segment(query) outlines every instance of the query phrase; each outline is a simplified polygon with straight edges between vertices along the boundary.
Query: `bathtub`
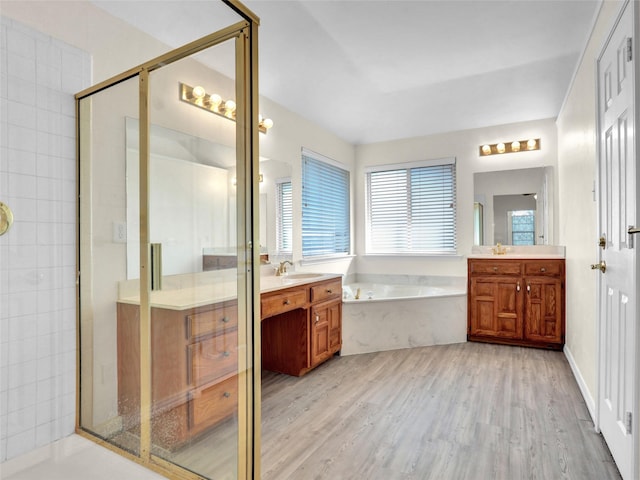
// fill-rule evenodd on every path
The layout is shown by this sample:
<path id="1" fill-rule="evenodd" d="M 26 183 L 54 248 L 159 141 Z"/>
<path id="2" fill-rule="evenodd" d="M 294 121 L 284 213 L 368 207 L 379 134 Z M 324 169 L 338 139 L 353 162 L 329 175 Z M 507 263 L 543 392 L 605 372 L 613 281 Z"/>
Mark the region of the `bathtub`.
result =
<path id="1" fill-rule="evenodd" d="M 422 346 L 465 342 L 467 331 L 467 311 L 466 278 L 461 277 L 401 276 L 386 275 L 382 276 L 358 276 L 357 281 L 343 285 L 343 319 L 342 330 L 343 340 L 341 355 L 347 355 Z"/>

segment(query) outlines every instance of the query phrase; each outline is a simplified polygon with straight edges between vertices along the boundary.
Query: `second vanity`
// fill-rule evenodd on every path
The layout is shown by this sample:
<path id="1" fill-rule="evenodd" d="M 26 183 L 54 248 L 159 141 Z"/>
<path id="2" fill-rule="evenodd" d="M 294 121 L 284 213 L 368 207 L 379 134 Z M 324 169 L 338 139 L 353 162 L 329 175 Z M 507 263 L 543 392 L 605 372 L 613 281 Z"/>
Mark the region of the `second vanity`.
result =
<path id="1" fill-rule="evenodd" d="M 172 450 L 234 414 L 238 405 L 238 308 L 235 275 L 226 281 L 180 288 L 169 288 L 151 293 L 151 333 L 152 435 L 154 444 Z M 267 276 L 262 278 L 260 300 L 262 340 L 262 365 L 264 369 L 297 376 L 303 375 L 330 358 L 341 349 L 342 341 L 342 275 L 326 274 L 292 274 L 287 276 Z M 118 340 L 118 408 L 125 430 L 135 433 L 139 424 L 140 384 L 139 295 L 123 293 L 117 304 Z M 213 277 L 213 273 L 205 272 L 200 275 Z"/>
<path id="2" fill-rule="evenodd" d="M 468 341 L 475 341 L 518 345 L 559 350 L 563 348 L 565 337 L 565 269 L 564 248 L 550 246 L 510 247 L 508 251 L 499 246 L 491 250 L 475 251 L 468 259 Z"/>

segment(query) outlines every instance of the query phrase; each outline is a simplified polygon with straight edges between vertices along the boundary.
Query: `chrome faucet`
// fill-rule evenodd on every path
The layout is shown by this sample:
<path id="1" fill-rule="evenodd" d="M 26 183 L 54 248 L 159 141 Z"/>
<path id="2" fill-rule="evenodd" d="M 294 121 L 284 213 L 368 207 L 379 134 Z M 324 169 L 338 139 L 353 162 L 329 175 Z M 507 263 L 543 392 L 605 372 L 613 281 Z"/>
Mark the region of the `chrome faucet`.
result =
<path id="1" fill-rule="evenodd" d="M 284 261 L 279 263 L 279 265 L 276 270 L 276 276 L 281 276 L 286 274 L 287 272 L 287 268 L 286 264 L 293 266 L 293 263 L 287 260 Z"/>

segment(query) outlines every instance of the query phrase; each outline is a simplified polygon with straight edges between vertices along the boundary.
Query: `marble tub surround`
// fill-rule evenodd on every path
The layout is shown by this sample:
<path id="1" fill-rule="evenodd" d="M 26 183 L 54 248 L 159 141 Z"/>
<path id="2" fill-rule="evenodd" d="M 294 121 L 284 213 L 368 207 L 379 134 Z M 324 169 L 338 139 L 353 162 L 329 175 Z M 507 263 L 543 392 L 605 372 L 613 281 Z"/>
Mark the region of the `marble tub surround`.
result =
<path id="1" fill-rule="evenodd" d="M 341 354 L 346 355 L 424 346 L 465 342 L 467 330 L 466 320 L 467 314 L 466 277 L 452 276 L 434 276 L 375 274 L 357 274 L 355 283 L 350 283 L 343 288 L 348 293 L 362 285 L 360 300 L 347 299 L 343 301 L 343 342 Z M 399 298 L 380 298 L 381 292 L 400 292 L 409 293 L 421 293 L 425 295 Z M 368 299 L 369 287 L 373 293 L 373 299 Z"/>
<path id="2" fill-rule="evenodd" d="M 503 254 L 498 254 L 494 253 L 496 245 L 490 246 L 473 246 L 469 258 L 486 258 L 490 257 L 501 258 L 529 258 L 533 259 L 540 258 L 565 258 L 565 247 L 554 245 L 536 245 L 524 246 L 500 245 L 507 251 Z"/>
<path id="3" fill-rule="evenodd" d="M 466 323 L 467 309 L 467 298 L 465 294 L 456 296 L 406 299 L 383 302 L 364 301 L 343 303 L 343 321 L 342 330 L 343 340 L 341 355 L 347 355 L 425 346 L 466 342 L 467 327 Z"/>

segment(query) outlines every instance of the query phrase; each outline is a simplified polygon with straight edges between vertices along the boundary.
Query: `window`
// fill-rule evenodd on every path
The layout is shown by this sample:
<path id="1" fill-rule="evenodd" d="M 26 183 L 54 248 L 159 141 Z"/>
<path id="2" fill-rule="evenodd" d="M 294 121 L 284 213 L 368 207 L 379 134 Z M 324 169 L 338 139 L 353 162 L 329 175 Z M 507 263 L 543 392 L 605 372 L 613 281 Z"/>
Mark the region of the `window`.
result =
<path id="1" fill-rule="evenodd" d="M 288 253 L 292 252 L 292 191 L 291 182 L 288 178 L 276 181 L 276 231 L 277 251 L 280 253 Z"/>
<path id="2" fill-rule="evenodd" d="M 403 253 L 434 254 L 456 254 L 456 185 L 455 158 L 409 164 L 373 167 L 366 172 L 367 195 L 367 235 L 366 252 L 372 254 L 394 254 Z"/>
<path id="3" fill-rule="evenodd" d="M 332 255 L 347 255 L 350 250 L 350 177 L 349 172 L 339 167 L 332 161 L 303 148 L 302 155 L 302 252 L 304 258 Z"/>
<path id="4" fill-rule="evenodd" d="M 511 236 L 511 245 L 535 245 L 535 211 L 531 210 L 508 211 L 509 220 L 508 225 Z"/>

